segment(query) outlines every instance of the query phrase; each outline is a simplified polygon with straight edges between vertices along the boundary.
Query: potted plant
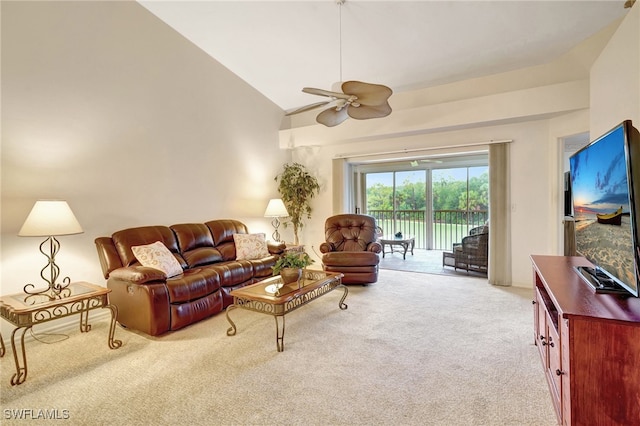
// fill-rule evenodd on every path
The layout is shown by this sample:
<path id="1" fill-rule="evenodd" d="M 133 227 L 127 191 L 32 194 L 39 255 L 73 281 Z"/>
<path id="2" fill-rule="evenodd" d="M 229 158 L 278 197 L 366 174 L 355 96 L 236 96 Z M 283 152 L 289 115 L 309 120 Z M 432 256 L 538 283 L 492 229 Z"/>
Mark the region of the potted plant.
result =
<path id="1" fill-rule="evenodd" d="M 285 164 L 283 172 L 275 177 L 275 181 L 278 182 L 278 190 L 289 214 L 289 219 L 283 223 L 285 227 L 290 223 L 292 224 L 294 233 L 294 244 L 299 245 L 299 232 L 303 225 L 303 220 L 306 216 L 307 219 L 311 218 L 311 207 L 310 203 L 312 198 L 319 193 L 320 187 L 317 179 L 308 172 L 303 164 L 295 163 Z"/>
<path id="2" fill-rule="evenodd" d="M 299 280 L 302 274 L 302 269 L 308 266 L 314 262 L 314 260 L 310 258 L 308 254 L 304 252 L 285 252 L 276 262 L 272 268 L 274 276 L 280 275 L 284 284 L 294 282 Z"/>

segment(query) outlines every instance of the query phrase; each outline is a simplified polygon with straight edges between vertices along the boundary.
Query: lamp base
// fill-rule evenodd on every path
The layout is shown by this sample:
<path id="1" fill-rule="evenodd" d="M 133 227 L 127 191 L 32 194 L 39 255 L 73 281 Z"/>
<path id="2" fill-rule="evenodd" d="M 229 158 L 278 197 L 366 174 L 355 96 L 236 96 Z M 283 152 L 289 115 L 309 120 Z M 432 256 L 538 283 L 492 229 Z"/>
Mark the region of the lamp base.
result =
<path id="1" fill-rule="evenodd" d="M 55 262 L 55 255 L 60 251 L 60 244 L 54 236 L 50 236 L 45 241 L 40 244 L 40 251 L 47 258 L 48 262 L 46 266 L 41 271 L 41 277 L 48 285 L 48 287 L 40 290 L 35 290 L 35 285 L 29 284 L 24 286 L 23 291 L 28 295 L 25 300 L 35 296 L 46 296 L 50 300 L 54 300 L 69 296 L 70 291 L 68 289 L 70 282 L 70 278 L 66 277 L 62 280 L 62 284 L 57 283 L 60 271 L 60 269 Z M 46 252 L 44 248 L 47 243 L 49 243 L 49 253 Z M 49 280 L 45 276 L 45 271 L 49 270 Z"/>
<path id="2" fill-rule="evenodd" d="M 32 298 L 32 297 L 41 296 L 47 297 L 50 300 L 55 300 L 70 296 L 71 292 L 68 287 L 71 281 L 69 277 L 65 277 L 63 280 L 63 284 L 59 284 L 61 283 L 50 285 L 46 288 L 34 290 L 36 285 L 30 284 L 25 285 L 23 289 L 24 293 L 28 295 L 25 298 L 25 302 Z"/>
<path id="3" fill-rule="evenodd" d="M 274 231 L 272 235 L 273 240 L 276 242 L 281 242 L 281 237 L 278 230 L 280 223 L 279 219 L 276 217 L 271 221 L 273 227 L 274 225 Z"/>

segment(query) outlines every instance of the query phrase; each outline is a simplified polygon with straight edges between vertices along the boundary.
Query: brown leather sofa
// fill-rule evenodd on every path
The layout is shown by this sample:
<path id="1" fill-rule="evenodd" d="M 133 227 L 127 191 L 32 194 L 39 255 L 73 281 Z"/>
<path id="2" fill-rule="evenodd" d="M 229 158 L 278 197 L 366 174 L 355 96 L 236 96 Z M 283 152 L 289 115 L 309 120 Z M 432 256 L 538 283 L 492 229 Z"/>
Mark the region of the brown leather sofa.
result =
<path id="1" fill-rule="evenodd" d="M 116 232 L 110 237 L 99 237 L 95 241 L 103 273 L 111 292 L 109 296 L 110 302 L 118 308 L 118 321 L 122 326 L 140 331 L 150 335 L 159 335 L 168 331 L 176 330 L 220 312 L 234 301 L 229 293 L 233 290 L 272 276 L 272 267 L 285 248 L 284 244 L 268 243 L 270 256 L 255 260 L 237 260 L 233 233 L 247 234 L 247 228 L 243 223 L 235 220 L 214 220 L 201 224 L 188 223 L 169 226 L 149 226 L 126 229 Z M 182 274 L 169 278 L 161 270 L 142 266 L 133 254 L 132 247 L 150 244 L 161 241 L 175 257 L 183 268 Z"/>
<path id="2" fill-rule="evenodd" d="M 367 284 L 377 282 L 379 266 L 379 254 L 382 249 L 381 244 L 377 242 L 376 221 L 374 217 L 368 215 L 354 214 L 343 214 L 330 217 L 325 221 L 325 242 L 320 245 L 322 256 L 323 270 L 330 272 L 340 272 L 344 274 L 342 282 L 346 284 Z"/>

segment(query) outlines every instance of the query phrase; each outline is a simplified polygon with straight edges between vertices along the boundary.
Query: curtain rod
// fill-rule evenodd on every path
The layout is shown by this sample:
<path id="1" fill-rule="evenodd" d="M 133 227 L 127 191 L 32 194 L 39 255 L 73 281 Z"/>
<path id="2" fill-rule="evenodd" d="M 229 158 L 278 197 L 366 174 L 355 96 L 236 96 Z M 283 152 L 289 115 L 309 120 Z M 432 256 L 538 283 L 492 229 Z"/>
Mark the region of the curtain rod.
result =
<path id="1" fill-rule="evenodd" d="M 439 150 L 451 148 L 459 148 L 475 146 L 496 144 L 499 143 L 510 143 L 514 141 L 511 139 L 506 139 L 502 140 L 491 140 L 487 141 L 445 146 L 431 147 L 419 148 L 405 149 L 390 151 L 374 153 L 348 154 L 337 154 L 334 158 L 353 158 L 375 156 L 398 154 L 403 154 L 427 151 Z"/>

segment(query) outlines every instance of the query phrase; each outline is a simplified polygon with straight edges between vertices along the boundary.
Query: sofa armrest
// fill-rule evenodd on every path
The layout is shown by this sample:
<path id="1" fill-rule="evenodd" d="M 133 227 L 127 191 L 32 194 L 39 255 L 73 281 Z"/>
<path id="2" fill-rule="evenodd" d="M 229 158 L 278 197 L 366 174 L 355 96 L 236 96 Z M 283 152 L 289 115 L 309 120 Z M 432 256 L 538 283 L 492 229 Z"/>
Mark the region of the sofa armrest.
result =
<path id="1" fill-rule="evenodd" d="M 138 284 L 142 284 L 161 281 L 165 281 L 167 279 L 166 275 L 163 271 L 153 268 L 141 266 L 134 266 L 130 267 L 124 267 L 113 270 L 109 275 L 109 278 Z"/>
<path id="2" fill-rule="evenodd" d="M 367 251 L 369 251 L 375 253 L 381 253 L 382 251 L 382 247 L 380 243 L 376 241 L 375 242 L 371 242 L 367 247 Z"/>
<path id="3" fill-rule="evenodd" d="M 335 247 L 332 243 L 324 242 L 319 246 L 319 248 L 321 253 L 327 253 L 335 251 Z"/>
<path id="4" fill-rule="evenodd" d="M 110 276 L 107 282 L 107 286 L 111 291 L 108 296 L 109 303 L 117 308 L 117 320 L 123 327 L 141 331 L 152 336 L 157 336 L 171 329 L 171 308 L 166 281 L 146 282 L 142 284 L 123 280 Z M 124 276 L 126 271 L 120 271 Z"/>
<path id="5" fill-rule="evenodd" d="M 273 255 L 278 255 L 283 254 L 286 248 L 286 243 L 282 242 L 278 242 L 272 241 L 268 240 L 270 241 L 267 241 L 267 245 L 269 253 Z"/>

